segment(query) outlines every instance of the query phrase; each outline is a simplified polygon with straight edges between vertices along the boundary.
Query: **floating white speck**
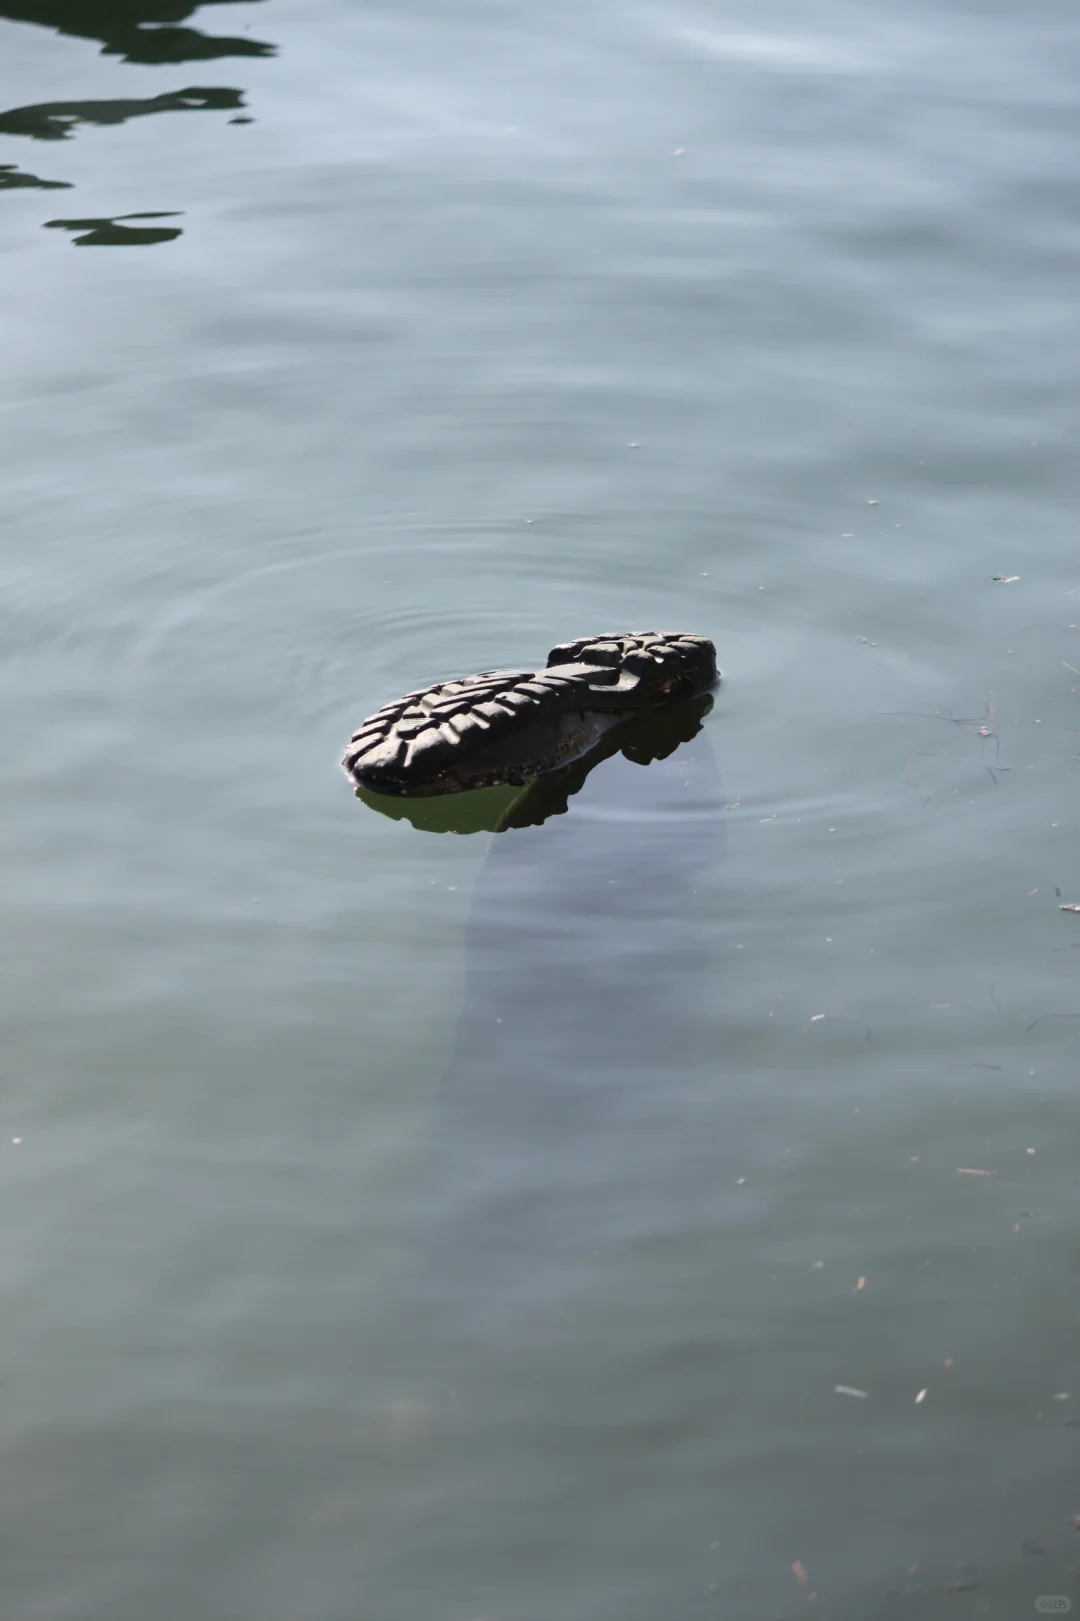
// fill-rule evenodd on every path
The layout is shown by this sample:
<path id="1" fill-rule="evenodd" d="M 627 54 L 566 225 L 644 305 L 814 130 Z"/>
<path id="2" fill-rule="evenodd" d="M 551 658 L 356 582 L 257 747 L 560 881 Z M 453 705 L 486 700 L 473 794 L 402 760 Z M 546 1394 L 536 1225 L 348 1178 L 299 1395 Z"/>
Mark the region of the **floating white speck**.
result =
<path id="1" fill-rule="evenodd" d="M 16 1137 L 11 1140 L 13 1145 L 20 1145 L 23 1140 L 21 1137 Z"/>
<path id="2" fill-rule="evenodd" d="M 859 1399 L 868 1399 L 868 1393 L 857 1388 L 844 1385 L 838 1385 L 834 1387 L 834 1393 L 843 1395 Z"/>
<path id="3" fill-rule="evenodd" d="M 928 1393 L 928 1388 L 924 1388 L 919 1391 L 914 1399 L 916 1405 L 923 1403 Z"/>

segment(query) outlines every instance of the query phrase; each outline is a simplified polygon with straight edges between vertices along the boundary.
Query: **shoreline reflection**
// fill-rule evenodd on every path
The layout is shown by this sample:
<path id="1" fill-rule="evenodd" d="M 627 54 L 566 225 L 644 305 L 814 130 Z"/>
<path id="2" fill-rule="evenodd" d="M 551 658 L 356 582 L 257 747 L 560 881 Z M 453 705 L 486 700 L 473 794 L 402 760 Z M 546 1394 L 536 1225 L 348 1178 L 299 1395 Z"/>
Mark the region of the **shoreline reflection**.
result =
<path id="1" fill-rule="evenodd" d="M 102 55 L 117 56 L 126 62 L 144 65 L 216 60 L 226 57 L 268 57 L 277 53 L 275 44 L 232 36 L 215 36 L 181 25 L 200 8 L 200 4 L 261 3 L 261 0 L 193 0 L 189 5 L 177 0 L 114 0 L 107 4 L 84 3 L 80 0 L 24 0 L 20 3 L 0 3 L 0 18 L 44 27 L 62 35 L 99 41 Z"/>
<path id="2" fill-rule="evenodd" d="M 182 228 L 164 227 L 129 227 L 121 222 L 128 220 L 146 220 L 178 217 L 177 211 L 149 211 L 111 217 L 72 219 L 57 219 L 44 222 L 45 228 L 61 228 L 85 233 L 75 237 L 72 246 L 119 246 L 152 245 L 173 240 L 182 234 Z"/>

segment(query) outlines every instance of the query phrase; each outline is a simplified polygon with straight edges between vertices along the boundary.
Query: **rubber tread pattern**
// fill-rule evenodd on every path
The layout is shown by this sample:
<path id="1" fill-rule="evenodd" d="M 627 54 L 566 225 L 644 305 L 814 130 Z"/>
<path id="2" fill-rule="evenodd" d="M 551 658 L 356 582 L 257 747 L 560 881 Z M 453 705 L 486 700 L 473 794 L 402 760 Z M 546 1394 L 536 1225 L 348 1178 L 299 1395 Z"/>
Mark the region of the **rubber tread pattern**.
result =
<path id="1" fill-rule="evenodd" d="M 521 780 L 521 765 L 500 761 L 498 746 L 524 728 L 550 727 L 550 734 L 530 761 L 528 775 L 563 764 L 569 730 L 564 718 L 575 714 L 639 712 L 704 690 L 717 680 L 714 644 L 705 637 L 684 633 L 644 631 L 579 639 L 554 647 L 543 670 L 494 670 L 446 681 L 409 693 L 377 710 L 353 735 L 342 762 L 353 782 L 376 791 L 397 794 L 446 792 Z"/>

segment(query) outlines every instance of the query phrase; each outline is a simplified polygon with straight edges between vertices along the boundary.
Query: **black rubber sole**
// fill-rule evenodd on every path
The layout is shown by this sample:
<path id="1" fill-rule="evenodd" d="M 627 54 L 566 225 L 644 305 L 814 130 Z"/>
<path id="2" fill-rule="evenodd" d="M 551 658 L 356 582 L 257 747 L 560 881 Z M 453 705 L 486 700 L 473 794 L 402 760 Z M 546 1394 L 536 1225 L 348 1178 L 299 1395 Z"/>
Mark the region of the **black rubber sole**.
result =
<path id="1" fill-rule="evenodd" d="M 541 671 L 490 671 L 441 683 L 409 694 L 374 713 L 353 736 L 342 763 L 356 785 L 385 795 L 430 796 L 504 784 L 517 785 L 563 766 L 595 748 L 607 730 L 623 719 L 704 692 L 718 680 L 714 644 L 702 636 L 669 632 L 640 632 L 568 642 L 553 649 Z"/>
<path id="2" fill-rule="evenodd" d="M 355 789 L 356 797 L 370 809 L 392 820 L 405 820 L 421 832 L 463 835 L 484 832 L 500 833 L 536 825 L 566 813 L 593 770 L 618 752 L 642 767 L 664 758 L 697 734 L 714 701 L 711 691 L 618 720 L 593 749 L 571 762 L 528 781 L 524 787 L 503 784 L 445 795 L 384 795 L 358 784 Z"/>

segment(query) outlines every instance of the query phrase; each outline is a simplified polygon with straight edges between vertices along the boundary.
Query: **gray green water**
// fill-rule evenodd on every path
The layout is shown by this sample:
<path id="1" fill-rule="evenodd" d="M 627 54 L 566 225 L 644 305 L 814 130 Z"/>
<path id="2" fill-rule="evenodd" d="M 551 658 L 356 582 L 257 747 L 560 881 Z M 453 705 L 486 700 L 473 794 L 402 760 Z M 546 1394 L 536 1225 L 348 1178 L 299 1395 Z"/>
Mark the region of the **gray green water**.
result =
<path id="1" fill-rule="evenodd" d="M 1080 644 L 1075 526 L 1080 23 L 1065 5 L 863 4 L 424 4 L 75 5 L 24 0 L 0 10 L 0 169 L 2 842 L 6 930 L 0 1106 L 0 1611 L 5 1621 L 678 1621 L 1032 1614 L 1037 1596 L 1078 1592 L 1080 920 L 1058 909 L 1079 897 Z M 686 898 L 661 860 L 627 874 L 657 923 L 657 951 L 626 985 L 628 1017 L 670 1017 L 683 925 L 702 945 L 660 1135 L 700 1192 L 681 1224 L 635 1203 L 618 1091 L 594 1157 L 634 1231 L 521 1233 L 512 1322 L 465 1337 L 417 1309 L 431 1187 L 451 1188 L 470 1117 L 448 1122 L 444 1086 L 470 963 L 466 921 L 491 841 L 422 834 L 358 806 L 334 765 L 350 729 L 379 702 L 433 677 L 533 659 L 567 636 L 648 624 L 712 634 L 727 679 L 705 728 L 723 780 L 721 844 Z M 587 1001 L 551 1003 L 552 1080 L 595 1080 Z M 562 885 L 563 960 L 596 945 L 596 913 Z M 502 963 L 528 1023 L 531 918 Z M 557 1113 L 546 1124 L 553 1188 L 578 1139 Z"/>

